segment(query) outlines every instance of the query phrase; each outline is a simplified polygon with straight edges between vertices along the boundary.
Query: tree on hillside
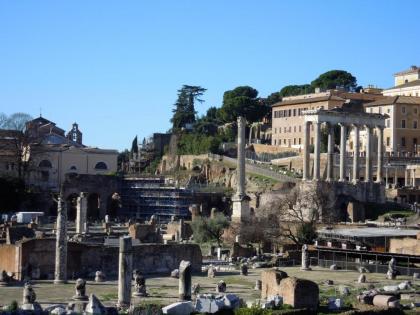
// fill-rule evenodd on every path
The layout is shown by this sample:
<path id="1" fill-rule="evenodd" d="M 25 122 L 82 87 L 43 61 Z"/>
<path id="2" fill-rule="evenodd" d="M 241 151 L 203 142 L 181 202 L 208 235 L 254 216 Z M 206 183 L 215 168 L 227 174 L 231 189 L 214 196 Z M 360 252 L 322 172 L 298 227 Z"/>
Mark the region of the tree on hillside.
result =
<path id="1" fill-rule="evenodd" d="M 258 121 L 266 115 L 271 109 L 261 100 L 257 98 L 258 94 L 257 90 L 251 87 L 247 86 L 241 86 L 234 89 L 225 92 L 223 98 L 223 104 L 220 110 L 220 116 L 225 123 L 235 122 L 238 116 L 244 116 L 249 123 Z"/>
<path id="2" fill-rule="evenodd" d="M 173 116 L 171 119 L 173 126 L 174 131 L 184 128 L 187 124 L 191 124 L 195 122 L 195 117 L 196 113 L 195 108 L 195 103 L 196 101 L 201 103 L 205 101 L 200 98 L 204 93 L 206 89 L 199 86 L 182 85 L 184 86 L 178 91 L 178 97 L 173 110 Z"/>
<path id="3" fill-rule="evenodd" d="M 211 107 L 207 110 L 206 115 L 204 115 L 198 119 L 197 120 L 194 126 L 194 130 L 196 134 L 197 133 L 204 135 L 214 136 L 216 135 L 218 131 L 218 127 L 221 123 L 221 122 L 218 116 L 218 112 L 219 110 L 215 107 Z"/>
<path id="4" fill-rule="evenodd" d="M 267 98 L 265 98 L 265 104 L 268 106 L 270 106 L 276 103 L 281 102 L 282 98 L 282 96 L 280 92 L 274 92 L 267 96 Z"/>
<path id="5" fill-rule="evenodd" d="M 316 79 L 311 82 L 311 87 L 316 88 L 318 87 L 322 89 L 334 89 L 338 87 L 341 87 L 349 90 L 353 90 L 357 88 L 357 79 L 350 73 L 346 71 L 342 70 L 332 70 L 326 72 L 322 74 Z"/>
<path id="6" fill-rule="evenodd" d="M 227 218 L 223 214 L 219 213 L 213 218 L 205 218 L 201 217 L 192 222 L 192 226 L 194 238 L 194 240 L 200 243 L 216 241 L 220 248 L 222 241 L 222 236 L 225 229 L 229 227 L 230 224 Z"/>
<path id="7" fill-rule="evenodd" d="M 0 116 L 0 129 L 3 129 L 0 136 L 0 150 L 2 151 L 9 152 L 13 157 L 14 164 L 17 168 L 18 176 L 21 180 L 24 177 L 27 166 L 27 159 L 28 147 L 31 142 L 29 135 L 25 132 L 26 122 L 30 121 L 32 118 L 29 114 L 17 112 L 9 116 L 2 114 Z"/>
<path id="8" fill-rule="evenodd" d="M 280 90 L 280 95 L 283 97 L 299 95 L 311 93 L 313 93 L 314 90 L 313 89 L 309 84 L 304 84 L 300 85 L 288 85 L 284 87 Z"/>
<path id="9" fill-rule="evenodd" d="M 132 158 L 137 157 L 138 155 L 138 140 L 137 136 L 133 139 L 132 144 L 130 154 Z"/>

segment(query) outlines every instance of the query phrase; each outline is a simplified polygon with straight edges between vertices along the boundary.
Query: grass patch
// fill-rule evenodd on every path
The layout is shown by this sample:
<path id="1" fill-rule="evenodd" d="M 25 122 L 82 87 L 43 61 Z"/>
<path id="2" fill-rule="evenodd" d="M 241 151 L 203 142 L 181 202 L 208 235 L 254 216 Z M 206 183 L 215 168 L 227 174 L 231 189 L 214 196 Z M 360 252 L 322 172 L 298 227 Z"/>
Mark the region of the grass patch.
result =
<path id="1" fill-rule="evenodd" d="M 114 293 L 110 293 L 106 294 L 100 295 L 100 300 L 102 301 L 106 301 L 117 300 L 118 298 L 118 294 Z"/>

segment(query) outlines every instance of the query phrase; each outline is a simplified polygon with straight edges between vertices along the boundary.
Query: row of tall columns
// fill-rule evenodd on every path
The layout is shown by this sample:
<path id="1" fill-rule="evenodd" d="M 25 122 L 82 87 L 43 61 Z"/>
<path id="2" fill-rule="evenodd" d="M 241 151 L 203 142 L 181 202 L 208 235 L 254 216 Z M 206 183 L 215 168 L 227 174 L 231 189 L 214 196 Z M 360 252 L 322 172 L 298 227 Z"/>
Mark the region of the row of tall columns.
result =
<path id="1" fill-rule="evenodd" d="M 353 125 L 354 134 L 353 144 L 354 142 L 353 166 L 353 170 L 349 175 L 353 183 L 358 183 L 360 176 L 360 137 L 360 125 Z M 372 182 L 372 126 L 364 126 L 366 131 L 365 161 L 365 182 Z M 320 180 L 320 156 L 321 122 L 313 122 L 314 128 L 314 165 L 313 180 Z M 339 181 L 343 182 L 346 181 L 346 139 L 348 126 L 345 124 L 340 124 L 340 154 L 339 177 Z M 310 163 L 309 140 L 309 126 L 310 122 L 305 122 L 303 130 L 304 131 L 303 144 L 303 180 L 310 180 L 310 172 L 309 167 Z M 334 143 L 334 126 L 328 122 L 327 126 L 328 130 L 327 175 L 326 180 L 330 181 L 334 179 L 333 169 Z M 377 127 L 378 144 L 377 153 L 377 182 L 382 182 L 383 172 L 383 127 Z"/>
<path id="2" fill-rule="evenodd" d="M 416 187 L 416 176 L 415 174 L 416 170 L 414 169 L 407 169 L 406 167 L 405 172 L 405 179 L 404 186 L 409 186 Z"/>

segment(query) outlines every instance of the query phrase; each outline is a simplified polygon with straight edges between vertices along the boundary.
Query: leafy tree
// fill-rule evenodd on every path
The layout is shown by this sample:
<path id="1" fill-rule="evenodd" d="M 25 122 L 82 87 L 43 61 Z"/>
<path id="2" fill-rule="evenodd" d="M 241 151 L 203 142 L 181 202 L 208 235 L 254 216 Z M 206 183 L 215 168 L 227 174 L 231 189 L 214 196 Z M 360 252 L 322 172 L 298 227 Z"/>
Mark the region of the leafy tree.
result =
<path id="1" fill-rule="evenodd" d="M 350 73 L 346 71 L 342 70 L 331 70 L 321 74 L 318 78 L 311 82 L 312 89 L 318 87 L 322 89 L 334 89 L 337 87 L 341 87 L 349 90 L 353 90 L 357 88 L 357 79 Z"/>
<path id="2" fill-rule="evenodd" d="M 131 157 L 137 156 L 138 152 L 138 140 L 137 136 L 133 139 L 132 143 L 131 152 L 130 150 Z"/>
<path id="3" fill-rule="evenodd" d="M 280 92 L 274 92 L 267 96 L 267 98 L 265 100 L 265 104 L 269 106 L 270 106 L 281 101 L 282 100 L 282 96 Z"/>
<path id="4" fill-rule="evenodd" d="M 199 86 L 182 85 L 184 86 L 178 91 L 178 98 L 174 106 L 173 112 L 173 116 L 171 119 L 173 126 L 173 130 L 179 130 L 185 127 L 186 124 L 194 123 L 196 114 L 195 107 L 195 101 L 202 103 L 204 100 L 200 98 L 204 93 L 206 89 Z"/>
<path id="5" fill-rule="evenodd" d="M 192 226 L 194 238 L 197 242 L 201 243 L 215 241 L 220 248 L 222 241 L 222 236 L 225 229 L 229 227 L 230 224 L 227 218 L 223 214 L 219 213 L 213 218 L 199 218 L 192 222 Z"/>
<path id="6" fill-rule="evenodd" d="M 280 96 L 283 97 L 299 95 L 311 93 L 313 92 L 313 88 L 308 84 L 304 84 L 302 85 L 288 85 L 284 87 L 280 90 Z"/>
<path id="7" fill-rule="evenodd" d="M 25 185 L 23 180 L 21 179 L 10 177 L 0 177 L 0 212 L 8 212 L 15 211 L 19 208 L 20 202 L 24 199 L 25 195 Z"/>
<path id="8" fill-rule="evenodd" d="M 236 121 L 238 116 L 244 116 L 249 123 L 257 121 L 264 117 L 270 110 L 270 108 L 264 104 L 261 100 L 257 98 L 258 94 L 257 90 L 251 87 L 247 86 L 241 86 L 234 89 L 225 92 L 223 98 L 223 104 L 220 110 L 220 116 L 224 122 L 228 123 Z"/>

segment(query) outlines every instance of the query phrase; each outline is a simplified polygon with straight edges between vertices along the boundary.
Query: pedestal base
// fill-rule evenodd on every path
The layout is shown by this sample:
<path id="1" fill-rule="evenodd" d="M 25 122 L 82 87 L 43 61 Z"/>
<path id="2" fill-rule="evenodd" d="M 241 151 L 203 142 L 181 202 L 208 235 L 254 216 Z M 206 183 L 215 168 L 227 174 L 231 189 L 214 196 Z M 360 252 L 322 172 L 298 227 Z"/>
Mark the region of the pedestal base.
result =
<path id="1" fill-rule="evenodd" d="M 241 198 L 234 198 L 233 200 L 232 221 L 248 221 L 250 218 L 250 214 L 249 197 L 245 196 Z"/>

